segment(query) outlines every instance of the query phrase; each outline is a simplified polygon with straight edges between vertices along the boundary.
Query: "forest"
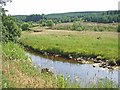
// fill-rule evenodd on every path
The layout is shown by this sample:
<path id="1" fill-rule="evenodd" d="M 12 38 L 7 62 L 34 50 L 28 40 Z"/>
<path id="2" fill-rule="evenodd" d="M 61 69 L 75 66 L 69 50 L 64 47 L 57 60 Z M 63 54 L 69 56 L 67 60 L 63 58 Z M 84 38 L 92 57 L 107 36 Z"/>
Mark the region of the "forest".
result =
<path id="1" fill-rule="evenodd" d="M 120 20 L 118 16 L 118 15 L 120 12 L 116 10 L 114 11 L 93 11 L 89 12 L 91 11 L 87 12 L 72 12 L 66 13 L 54 14 L 50 14 L 44 15 L 46 14 L 39 15 L 41 14 L 26 15 L 17 15 L 12 17 L 15 17 L 20 20 L 28 22 L 30 21 L 35 22 L 40 21 L 45 19 L 46 20 L 50 19 L 54 21 L 56 23 L 63 23 L 70 22 L 79 21 L 81 17 L 85 22 L 93 22 L 104 23 L 108 23 L 119 22 Z"/>

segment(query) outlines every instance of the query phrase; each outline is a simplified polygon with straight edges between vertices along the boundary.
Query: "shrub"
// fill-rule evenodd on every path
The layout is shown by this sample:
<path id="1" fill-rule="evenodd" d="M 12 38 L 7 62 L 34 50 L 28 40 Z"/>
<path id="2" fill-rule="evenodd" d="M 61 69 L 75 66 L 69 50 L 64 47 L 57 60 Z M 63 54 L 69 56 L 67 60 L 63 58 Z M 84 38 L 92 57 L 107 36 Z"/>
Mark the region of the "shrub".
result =
<path id="1" fill-rule="evenodd" d="M 117 32 L 120 32 L 120 22 L 118 25 Z"/>
<path id="2" fill-rule="evenodd" d="M 46 20 L 42 20 L 38 21 L 38 24 L 41 26 L 46 26 Z"/>
<path id="3" fill-rule="evenodd" d="M 19 37 L 20 37 L 21 33 L 21 31 L 17 25 L 14 20 L 11 20 L 13 19 L 9 16 L 6 16 L 3 22 L 2 29 L 2 41 L 5 42 L 12 41 L 16 42 Z"/>
<path id="4" fill-rule="evenodd" d="M 51 20 L 48 20 L 46 23 L 47 26 L 52 27 L 54 24 L 55 23 Z"/>
<path id="5" fill-rule="evenodd" d="M 93 27 L 94 32 L 95 31 L 98 31 L 98 28 L 97 27 Z"/>
<path id="6" fill-rule="evenodd" d="M 80 31 L 85 30 L 85 26 L 82 25 L 81 22 L 74 22 L 71 29 L 74 30 L 76 30 Z"/>
<path id="7" fill-rule="evenodd" d="M 29 30 L 29 24 L 27 23 L 23 23 L 21 27 L 23 31 L 28 30 Z"/>

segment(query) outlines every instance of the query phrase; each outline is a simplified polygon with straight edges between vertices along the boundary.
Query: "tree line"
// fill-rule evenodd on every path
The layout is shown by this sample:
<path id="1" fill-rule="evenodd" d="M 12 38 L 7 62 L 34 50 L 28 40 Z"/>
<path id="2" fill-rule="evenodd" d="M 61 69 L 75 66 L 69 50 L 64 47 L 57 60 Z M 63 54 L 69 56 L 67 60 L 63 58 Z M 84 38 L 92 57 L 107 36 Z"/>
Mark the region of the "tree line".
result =
<path id="1" fill-rule="evenodd" d="M 68 13 L 52 14 L 45 15 L 45 14 L 40 15 L 40 14 L 24 15 L 17 15 L 12 17 L 15 17 L 20 20 L 27 22 L 31 21 L 33 22 L 37 22 L 43 20 L 52 20 L 56 23 L 62 23 L 71 22 L 78 21 L 82 18 L 84 21 L 85 22 L 90 22 L 105 23 L 109 23 L 120 22 L 120 20 L 118 16 L 119 15 L 119 11 L 117 10 L 113 10 L 115 11 L 101 11 L 85 12 L 74 12 Z"/>

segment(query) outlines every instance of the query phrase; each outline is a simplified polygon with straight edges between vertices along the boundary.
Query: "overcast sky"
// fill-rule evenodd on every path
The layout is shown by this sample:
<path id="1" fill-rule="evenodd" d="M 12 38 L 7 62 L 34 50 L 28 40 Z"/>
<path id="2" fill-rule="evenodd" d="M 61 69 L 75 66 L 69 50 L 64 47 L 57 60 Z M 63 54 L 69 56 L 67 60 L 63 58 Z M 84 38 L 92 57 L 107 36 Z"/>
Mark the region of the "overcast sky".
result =
<path id="1" fill-rule="evenodd" d="M 8 4 L 4 7 L 9 11 L 9 14 L 14 15 L 24 15 L 37 14 L 41 14 L 45 13 L 43 14 L 58 13 L 70 12 L 85 11 L 100 11 L 113 10 L 117 10 L 118 8 L 118 1 L 120 1 L 120 0 L 12 0 L 12 3 L 6 3 Z"/>

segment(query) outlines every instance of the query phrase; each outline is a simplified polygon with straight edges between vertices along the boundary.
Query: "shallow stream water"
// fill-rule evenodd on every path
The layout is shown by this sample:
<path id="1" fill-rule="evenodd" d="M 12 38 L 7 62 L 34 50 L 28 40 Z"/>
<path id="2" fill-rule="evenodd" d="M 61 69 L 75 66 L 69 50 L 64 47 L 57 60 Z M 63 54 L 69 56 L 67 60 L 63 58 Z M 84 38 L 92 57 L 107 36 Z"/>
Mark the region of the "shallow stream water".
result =
<path id="1" fill-rule="evenodd" d="M 54 74 L 59 75 L 57 74 L 61 74 L 65 77 L 68 77 L 69 76 L 71 80 L 75 80 L 79 82 L 80 82 L 81 86 L 82 86 L 86 87 L 83 85 L 86 85 L 88 83 L 96 83 L 98 80 L 107 78 L 108 79 L 112 81 L 117 84 L 118 84 L 118 72 L 120 71 L 116 70 L 110 70 L 106 68 L 97 67 L 93 67 L 93 65 L 91 64 L 83 64 L 75 63 L 65 60 L 61 59 L 63 60 L 59 60 L 62 58 L 46 57 L 38 55 L 28 52 L 26 52 L 26 55 L 30 57 L 32 61 L 32 62 L 35 66 L 41 68 L 39 69 L 46 68 L 47 68 L 51 70 Z"/>

